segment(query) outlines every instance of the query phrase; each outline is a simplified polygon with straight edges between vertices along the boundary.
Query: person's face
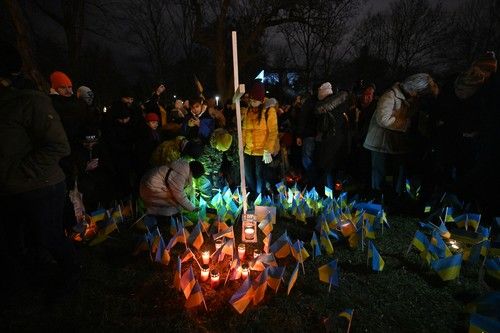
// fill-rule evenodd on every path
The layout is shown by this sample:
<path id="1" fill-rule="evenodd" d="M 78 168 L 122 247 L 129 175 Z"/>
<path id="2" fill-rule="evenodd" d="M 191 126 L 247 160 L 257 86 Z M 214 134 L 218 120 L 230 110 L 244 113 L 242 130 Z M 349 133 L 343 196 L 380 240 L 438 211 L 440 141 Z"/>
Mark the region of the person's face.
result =
<path id="1" fill-rule="evenodd" d="M 191 108 L 192 113 L 196 115 L 199 115 L 201 113 L 202 109 L 202 105 L 199 103 L 195 103 Z"/>
<path id="2" fill-rule="evenodd" d="M 132 97 L 123 97 L 122 96 L 121 101 L 128 106 L 131 106 L 133 104 L 134 100 L 134 98 Z"/>
<path id="3" fill-rule="evenodd" d="M 175 108 L 180 109 L 183 107 L 183 102 L 179 100 L 175 102 Z"/>
<path id="4" fill-rule="evenodd" d="M 116 120 L 121 124 L 126 124 L 130 121 L 130 117 L 125 117 L 127 118 L 120 118 Z"/>
<path id="5" fill-rule="evenodd" d="M 361 97 L 361 102 L 363 105 L 367 105 L 371 103 L 373 101 L 374 95 L 374 89 L 372 88 L 368 88 L 366 89 L 365 89 Z"/>
<path id="6" fill-rule="evenodd" d="M 62 87 L 58 87 L 56 90 L 58 94 L 65 97 L 69 97 L 73 95 L 73 93 L 72 86 L 60 86 Z"/>
<path id="7" fill-rule="evenodd" d="M 190 107 L 190 105 L 189 100 L 185 100 L 183 106 L 184 104 L 184 108 L 189 109 Z"/>
<path id="8" fill-rule="evenodd" d="M 149 127 L 154 130 L 156 130 L 157 129 L 159 124 L 158 125 L 158 121 L 148 121 L 147 123 L 148 127 Z"/>

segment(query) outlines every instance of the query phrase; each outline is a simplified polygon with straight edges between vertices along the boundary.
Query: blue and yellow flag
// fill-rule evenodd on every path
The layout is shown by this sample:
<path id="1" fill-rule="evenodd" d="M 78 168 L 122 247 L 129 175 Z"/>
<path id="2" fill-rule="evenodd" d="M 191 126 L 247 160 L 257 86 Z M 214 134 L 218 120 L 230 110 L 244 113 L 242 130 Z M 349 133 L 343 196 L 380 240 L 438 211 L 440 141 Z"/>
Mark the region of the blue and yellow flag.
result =
<path id="1" fill-rule="evenodd" d="M 471 226 L 474 228 L 474 231 L 478 231 L 476 230 L 478 229 L 481 217 L 481 214 L 468 214 L 466 215 L 467 221 L 467 225 L 468 227 Z"/>
<path id="2" fill-rule="evenodd" d="M 268 283 L 267 284 L 268 278 L 268 271 L 264 269 L 256 279 L 253 286 L 252 285 L 253 291 L 253 304 L 256 305 L 260 303 L 264 298 L 266 289 L 267 289 Z"/>
<path id="3" fill-rule="evenodd" d="M 382 271 L 384 267 L 385 263 L 383 259 L 380 255 L 378 251 L 372 241 L 369 241 L 368 248 L 368 259 L 372 258 L 371 262 L 371 266 L 374 271 Z"/>
<path id="4" fill-rule="evenodd" d="M 326 230 L 322 229 L 320 235 L 320 242 L 323 247 L 328 254 L 332 254 L 334 251 L 331 241 L 330 241 L 328 233 L 327 234 Z"/>
<path id="5" fill-rule="evenodd" d="M 190 244 L 198 250 L 200 249 L 204 242 L 204 239 L 202 233 L 202 225 L 199 221 L 198 223 L 193 230 L 188 239 L 188 243 Z"/>
<path id="6" fill-rule="evenodd" d="M 437 259 L 431 262 L 431 268 L 436 271 L 443 281 L 446 281 L 455 279 L 459 276 L 461 267 L 462 259 L 462 254 L 457 254 L 455 255 L 440 259 Z"/>
<path id="7" fill-rule="evenodd" d="M 319 256 L 321 255 L 321 251 L 319 243 L 315 232 L 313 230 L 313 234 L 311 239 L 310 244 L 312 248 L 312 252 L 314 256 Z"/>
<path id="8" fill-rule="evenodd" d="M 446 244 L 437 230 L 434 230 L 432 233 L 431 244 L 435 246 L 438 251 L 437 253 L 440 259 L 441 258 L 448 257 L 452 255 L 451 251 L 449 249 Z"/>
<path id="9" fill-rule="evenodd" d="M 326 197 L 332 199 L 333 199 L 333 193 L 332 189 L 328 188 L 330 187 L 325 186 L 324 192 Z"/>
<path id="10" fill-rule="evenodd" d="M 319 277 L 320 281 L 321 281 L 339 288 L 338 262 L 337 258 L 334 260 L 318 268 Z"/>
<path id="11" fill-rule="evenodd" d="M 283 277 L 285 271 L 285 267 L 281 267 L 275 266 L 277 267 L 268 267 L 267 269 L 268 273 L 268 277 L 267 282 L 268 286 L 276 292 L 277 292 Z"/>
<path id="12" fill-rule="evenodd" d="M 289 255 L 291 250 L 291 242 L 288 236 L 286 230 L 270 247 L 270 251 L 274 254 L 276 258 L 283 258 Z"/>
<path id="13" fill-rule="evenodd" d="M 374 223 L 367 220 L 366 219 L 364 226 L 364 231 L 366 240 L 367 239 L 375 239 L 375 232 L 373 224 Z"/>
<path id="14" fill-rule="evenodd" d="M 485 264 L 486 273 L 497 280 L 500 280 L 500 257 L 495 257 L 490 259 L 486 259 Z"/>
<path id="15" fill-rule="evenodd" d="M 451 207 L 446 207 L 445 209 L 444 222 L 454 222 L 455 220 L 453 216 L 453 208 Z"/>
<path id="16" fill-rule="evenodd" d="M 421 252 L 425 251 L 428 247 L 429 245 L 429 241 L 426 236 L 426 235 L 421 232 L 422 231 L 417 230 L 414 237 L 412 241 L 412 245 L 414 246 Z"/>
<path id="17" fill-rule="evenodd" d="M 471 314 L 469 324 L 469 333 L 500 332 L 500 322 L 496 319 L 478 314 Z"/>
<path id="18" fill-rule="evenodd" d="M 467 228 L 467 222 L 466 224 L 467 218 L 465 214 L 462 214 L 462 215 L 455 217 L 454 220 L 458 228 Z"/>
<path id="19" fill-rule="evenodd" d="M 190 266 L 190 267 L 182 276 L 180 280 L 180 286 L 183 292 L 186 299 L 188 299 L 195 285 L 196 281 L 192 266 Z"/>
<path id="20" fill-rule="evenodd" d="M 342 317 L 343 317 L 347 319 L 350 323 L 351 322 L 353 314 L 353 309 L 345 309 L 337 316 Z"/>
<path id="21" fill-rule="evenodd" d="M 287 295 L 289 295 L 291 290 L 296 282 L 298 276 L 299 270 L 299 264 L 298 262 L 289 280 L 287 288 Z"/>
<path id="22" fill-rule="evenodd" d="M 185 307 L 188 308 L 196 307 L 205 302 L 204 299 L 203 295 L 202 290 L 198 282 L 199 281 L 196 281 L 194 286 L 188 299 L 186 300 Z"/>
<path id="23" fill-rule="evenodd" d="M 249 275 L 248 278 L 244 281 L 239 290 L 234 293 L 229 301 L 229 302 L 236 310 L 239 314 L 243 313 L 253 298 L 253 290 L 250 277 Z"/>

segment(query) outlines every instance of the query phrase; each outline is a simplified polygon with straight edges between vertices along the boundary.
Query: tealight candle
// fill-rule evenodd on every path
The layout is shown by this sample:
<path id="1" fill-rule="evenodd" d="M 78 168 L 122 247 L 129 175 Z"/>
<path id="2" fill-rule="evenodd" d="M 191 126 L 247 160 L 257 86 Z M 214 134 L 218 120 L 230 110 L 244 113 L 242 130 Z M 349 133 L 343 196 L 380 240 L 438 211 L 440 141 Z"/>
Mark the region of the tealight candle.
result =
<path id="1" fill-rule="evenodd" d="M 215 242 L 215 247 L 217 251 L 224 243 L 223 239 L 221 238 L 217 239 Z"/>
<path id="2" fill-rule="evenodd" d="M 202 260 L 203 264 L 209 264 L 210 258 L 210 254 L 209 250 L 203 250 L 202 253 Z"/>
<path id="3" fill-rule="evenodd" d="M 209 265 L 205 264 L 204 263 L 201 267 L 201 281 L 205 281 L 208 280 L 209 276 Z"/>
<path id="4" fill-rule="evenodd" d="M 455 244 L 453 244 L 450 246 L 454 249 L 459 249 L 459 246 Z"/>
<path id="5" fill-rule="evenodd" d="M 219 274 L 218 270 L 214 269 L 210 272 L 211 280 L 211 287 L 214 288 L 218 286 L 219 282 Z"/>
<path id="6" fill-rule="evenodd" d="M 244 230 L 245 234 L 245 239 L 250 240 L 252 240 L 254 238 L 255 230 L 253 226 L 246 226 Z"/>
<path id="7" fill-rule="evenodd" d="M 243 280 L 247 278 L 249 273 L 249 268 L 247 264 L 243 264 L 241 267 L 241 277 Z"/>
<path id="8" fill-rule="evenodd" d="M 246 249 L 245 244 L 244 245 L 243 243 L 238 245 L 238 255 L 240 260 L 243 260 L 244 258 Z"/>
<path id="9" fill-rule="evenodd" d="M 254 249 L 253 254 L 254 259 L 259 257 L 261 254 L 262 253 L 260 249 Z"/>

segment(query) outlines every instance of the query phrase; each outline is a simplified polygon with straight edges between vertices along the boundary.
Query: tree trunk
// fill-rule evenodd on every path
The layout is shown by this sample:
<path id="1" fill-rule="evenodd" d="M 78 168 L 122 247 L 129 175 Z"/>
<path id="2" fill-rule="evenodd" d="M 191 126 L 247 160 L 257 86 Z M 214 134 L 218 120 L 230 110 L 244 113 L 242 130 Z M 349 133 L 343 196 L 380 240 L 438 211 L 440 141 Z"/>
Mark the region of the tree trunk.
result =
<path id="1" fill-rule="evenodd" d="M 41 91 L 48 93 L 49 91 L 49 85 L 39 70 L 32 51 L 30 35 L 26 21 L 21 9 L 17 0 L 4 0 L 16 32 L 17 45 L 22 59 L 23 65 L 22 71 L 28 78 L 34 82 L 36 87 Z"/>

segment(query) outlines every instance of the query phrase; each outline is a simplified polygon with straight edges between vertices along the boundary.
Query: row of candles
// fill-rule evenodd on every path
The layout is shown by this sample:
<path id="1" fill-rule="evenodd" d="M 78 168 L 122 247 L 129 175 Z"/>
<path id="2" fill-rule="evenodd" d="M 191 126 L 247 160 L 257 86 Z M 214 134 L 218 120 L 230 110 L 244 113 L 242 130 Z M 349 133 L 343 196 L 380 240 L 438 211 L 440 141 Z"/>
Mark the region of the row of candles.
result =
<path id="1" fill-rule="evenodd" d="M 219 270 L 215 269 L 210 270 L 209 262 L 210 260 L 210 250 L 202 250 L 202 260 L 203 264 L 201 266 L 201 281 L 207 281 L 210 276 L 211 287 L 215 288 L 219 283 L 220 277 Z M 245 258 L 246 250 L 246 245 L 242 243 L 238 245 L 238 256 L 241 261 Z M 248 264 L 241 264 L 241 277 L 243 280 L 247 278 L 250 270 Z M 217 239 L 215 243 L 216 249 L 217 251 L 224 243 L 221 239 Z M 254 249 L 253 254 L 253 258 L 257 258 L 261 255 L 261 251 L 258 249 Z"/>

